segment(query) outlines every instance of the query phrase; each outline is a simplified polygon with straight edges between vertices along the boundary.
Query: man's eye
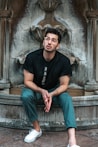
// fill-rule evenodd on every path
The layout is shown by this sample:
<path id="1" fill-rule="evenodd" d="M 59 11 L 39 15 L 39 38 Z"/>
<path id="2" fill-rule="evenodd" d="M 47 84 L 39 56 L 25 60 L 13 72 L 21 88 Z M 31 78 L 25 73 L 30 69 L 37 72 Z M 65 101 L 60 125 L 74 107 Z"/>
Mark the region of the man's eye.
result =
<path id="1" fill-rule="evenodd" d="M 53 42 L 57 42 L 57 40 L 56 39 L 52 39 Z"/>
<path id="2" fill-rule="evenodd" d="M 51 41 L 50 40 L 55 43 L 57 42 L 57 39 L 53 38 L 45 37 L 46 42 L 47 41 Z"/>

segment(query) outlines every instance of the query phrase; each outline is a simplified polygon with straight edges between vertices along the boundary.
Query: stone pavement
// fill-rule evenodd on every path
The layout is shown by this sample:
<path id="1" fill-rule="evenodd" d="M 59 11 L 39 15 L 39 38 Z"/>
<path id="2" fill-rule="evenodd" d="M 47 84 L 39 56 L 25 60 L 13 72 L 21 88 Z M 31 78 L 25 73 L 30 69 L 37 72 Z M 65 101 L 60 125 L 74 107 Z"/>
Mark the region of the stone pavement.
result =
<path id="1" fill-rule="evenodd" d="M 42 137 L 38 139 L 33 143 L 28 144 L 23 142 L 24 135 L 25 136 L 28 132 L 28 130 L 12 129 L 8 128 L 4 128 L 0 127 L 0 147 L 66 147 L 67 143 L 67 132 L 62 131 L 61 133 L 61 131 L 57 132 L 45 132 L 44 130 Z M 98 129 L 91 129 L 89 130 L 77 130 L 76 132 L 76 136 L 78 145 L 80 145 L 82 147 L 98 147 Z"/>

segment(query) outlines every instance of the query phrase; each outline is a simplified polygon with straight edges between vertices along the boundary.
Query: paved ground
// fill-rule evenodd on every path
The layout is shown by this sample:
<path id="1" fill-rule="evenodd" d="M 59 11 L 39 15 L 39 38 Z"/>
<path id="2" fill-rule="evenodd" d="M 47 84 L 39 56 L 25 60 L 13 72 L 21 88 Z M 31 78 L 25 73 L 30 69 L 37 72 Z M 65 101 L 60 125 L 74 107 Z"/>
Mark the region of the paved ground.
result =
<path id="1" fill-rule="evenodd" d="M 28 132 L 28 130 L 24 130 L 14 129 L 4 128 L 0 127 L 0 147 L 66 147 L 67 143 L 67 132 L 43 132 L 43 136 L 37 140 L 33 143 L 28 144 L 23 142 L 24 135 L 25 136 Z M 98 147 L 98 129 L 92 129 L 90 130 L 80 130 L 76 131 L 76 136 L 78 144 L 79 145 L 82 147 Z"/>

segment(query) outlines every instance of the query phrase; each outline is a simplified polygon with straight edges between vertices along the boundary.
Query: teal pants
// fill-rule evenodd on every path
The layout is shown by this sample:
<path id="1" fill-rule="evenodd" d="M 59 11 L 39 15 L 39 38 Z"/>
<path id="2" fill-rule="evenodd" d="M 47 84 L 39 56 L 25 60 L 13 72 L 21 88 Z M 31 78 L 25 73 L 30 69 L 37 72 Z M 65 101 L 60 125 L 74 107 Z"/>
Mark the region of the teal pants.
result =
<path id="1" fill-rule="evenodd" d="M 63 93 L 55 97 L 53 97 L 53 103 L 59 105 L 61 108 L 63 113 L 65 125 L 67 129 L 70 128 L 76 128 L 76 123 L 74 110 L 72 101 L 72 97 L 66 92 Z M 32 90 L 28 88 L 23 88 L 22 91 L 21 95 L 21 99 L 23 103 L 23 105 L 25 109 L 27 115 L 31 123 L 32 122 L 36 120 L 38 120 L 38 115 L 36 107 L 36 103 L 38 99 L 39 100 L 43 98 L 42 97 L 40 93 L 37 93 Z"/>

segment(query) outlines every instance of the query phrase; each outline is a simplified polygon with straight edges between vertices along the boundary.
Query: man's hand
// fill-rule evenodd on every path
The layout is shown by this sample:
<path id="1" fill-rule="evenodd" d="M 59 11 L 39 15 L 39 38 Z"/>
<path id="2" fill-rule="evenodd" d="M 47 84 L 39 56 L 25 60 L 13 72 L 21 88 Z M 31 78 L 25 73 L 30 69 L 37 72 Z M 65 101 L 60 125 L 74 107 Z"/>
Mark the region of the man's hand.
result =
<path id="1" fill-rule="evenodd" d="M 52 101 L 52 97 L 50 97 L 52 96 L 48 97 L 45 103 L 45 109 L 44 107 L 45 112 L 49 112 L 51 107 Z"/>
<path id="2" fill-rule="evenodd" d="M 42 95 L 44 102 L 45 106 L 44 110 L 46 111 L 44 112 L 49 112 L 51 107 L 52 101 L 52 97 L 50 93 L 46 90 L 43 89 L 42 91 Z"/>

